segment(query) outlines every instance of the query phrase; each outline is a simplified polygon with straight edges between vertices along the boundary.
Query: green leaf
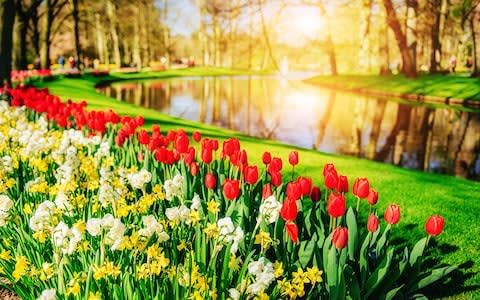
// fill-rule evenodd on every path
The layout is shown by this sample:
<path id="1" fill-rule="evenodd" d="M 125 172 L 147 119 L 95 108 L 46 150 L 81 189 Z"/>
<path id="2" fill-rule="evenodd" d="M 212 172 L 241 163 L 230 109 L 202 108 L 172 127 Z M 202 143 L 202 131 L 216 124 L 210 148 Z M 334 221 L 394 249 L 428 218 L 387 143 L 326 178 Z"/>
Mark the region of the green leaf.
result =
<path id="1" fill-rule="evenodd" d="M 352 208 L 353 207 L 350 207 L 347 212 L 346 218 L 346 222 L 348 230 L 348 250 L 349 258 L 351 261 L 355 261 L 355 253 L 357 249 L 358 245 L 358 232 L 356 218 L 355 214 Z"/>
<path id="2" fill-rule="evenodd" d="M 390 248 L 388 251 L 386 256 L 382 262 L 375 270 L 370 276 L 368 280 L 367 281 L 364 291 L 365 293 L 363 298 L 368 298 L 382 282 L 388 272 L 391 263 L 393 258 L 393 248 Z"/>
<path id="3" fill-rule="evenodd" d="M 360 251 L 360 272 L 361 278 L 360 285 L 363 287 L 365 283 L 367 277 L 368 271 L 368 260 L 367 253 L 368 247 L 372 233 L 368 233 L 366 237 L 365 238 Z"/>
<path id="4" fill-rule="evenodd" d="M 347 286 L 348 294 L 352 300 L 361 300 L 361 294 L 359 284 L 356 275 L 355 271 L 353 270 L 351 266 L 345 264 L 344 269 L 345 282 Z"/>
<path id="5" fill-rule="evenodd" d="M 426 246 L 426 244 L 427 238 L 423 238 L 417 242 L 413 248 L 411 253 L 409 263 L 410 261 L 410 266 L 414 266 L 417 262 L 419 258 L 423 255 L 424 250 Z"/>
<path id="6" fill-rule="evenodd" d="M 405 285 L 402 285 L 398 287 L 390 290 L 386 295 L 385 298 L 385 300 L 392 300 L 404 286 Z"/>
<path id="7" fill-rule="evenodd" d="M 317 237 L 316 239 L 316 234 L 315 232 L 311 240 L 307 241 L 302 241 L 300 244 L 298 255 L 299 261 L 302 267 L 303 268 L 304 268 L 308 265 L 312 258 L 315 249 Z"/>
<path id="8" fill-rule="evenodd" d="M 411 291 L 415 291 L 423 288 L 443 278 L 449 274 L 453 271 L 457 269 L 457 266 L 448 266 L 440 268 L 434 270 L 427 276 L 418 281 L 411 289 Z"/>
<path id="9" fill-rule="evenodd" d="M 328 290 L 330 294 L 330 299 L 337 299 L 338 291 L 338 266 L 337 249 L 333 246 L 331 246 L 331 247 L 328 254 L 328 261 L 326 269 L 327 281 Z"/>
<path id="10" fill-rule="evenodd" d="M 384 232 L 381 237 L 378 241 L 376 248 L 376 252 L 378 257 L 382 257 L 383 252 L 383 248 L 385 245 L 388 239 L 391 226 L 392 225 L 388 224 L 384 231 Z"/>

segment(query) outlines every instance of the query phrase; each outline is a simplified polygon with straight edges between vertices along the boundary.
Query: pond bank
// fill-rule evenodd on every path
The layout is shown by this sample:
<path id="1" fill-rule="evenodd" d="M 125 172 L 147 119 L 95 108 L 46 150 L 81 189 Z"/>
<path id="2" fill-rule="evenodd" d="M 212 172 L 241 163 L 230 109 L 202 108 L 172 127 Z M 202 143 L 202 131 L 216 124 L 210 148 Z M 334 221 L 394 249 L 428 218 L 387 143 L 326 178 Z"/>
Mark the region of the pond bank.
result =
<path id="1" fill-rule="evenodd" d="M 375 96 L 384 97 L 395 97 L 417 102 L 421 102 L 442 103 L 452 105 L 459 105 L 476 108 L 480 108 L 480 78 L 472 78 L 454 75 L 422 75 L 414 79 L 408 79 L 401 75 L 382 76 L 376 75 L 349 75 L 327 76 L 322 75 L 308 79 L 304 82 L 319 86 Z"/>

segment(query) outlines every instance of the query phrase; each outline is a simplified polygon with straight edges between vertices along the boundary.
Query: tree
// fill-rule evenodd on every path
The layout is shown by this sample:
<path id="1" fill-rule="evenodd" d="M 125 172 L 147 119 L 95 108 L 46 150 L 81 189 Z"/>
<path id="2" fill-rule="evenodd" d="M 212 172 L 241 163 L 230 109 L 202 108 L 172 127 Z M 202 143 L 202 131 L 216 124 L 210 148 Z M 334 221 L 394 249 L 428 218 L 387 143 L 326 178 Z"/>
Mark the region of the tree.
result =
<path id="1" fill-rule="evenodd" d="M 68 2 L 68 0 L 45 0 L 45 13 L 43 38 L 42 43 L 43 43 L 42 52 L 42 65 L 44 69 L 50 69 L 50 50 L 52 39 L 55 34 L 62 25 L 66 18 L 66 16 L 58 22 L 57 27 L 53 30 L 53 24 L 54 20 L 58 17 L 63 8 Z"/>
<path id="2" fill-rule="evenodd" d="M 19 46 L 17 58 L 17 69 L 26 69 L 28 64 L 27 55 L 27 46 L 28 32 L 30 27 L 30 23 L 34 21 L 34 16 L 36 16 L 38 12 L 38 8 L 42 2 L 42 0 L 33 0 L 29 1 L 23 0 L 16 0 L 16 11 L 19 23 L 19 37 L 18 35 Z"/>
<path id="3" fill-rule="evenodd" d="M 81 48 L 79 34 L 79 10 L 78 8 L 79 0 L 73 0 L 71 1 L 72 7 L 72 14 L 74 25 L 74 31 L 75 49 L 75 53 L 78 60 L 82 59 L 81 58 Z"/>
<path id="4" fill-rule="evenodd" d="M 12 65 L 12 59 L 13 37 L 13 30 L 15 19 L 15 4 L 14 0 L 2 0 L 2 7 L 3 11 L 1 20 L 2 20 L 1 40 L 0 49 L 0 82 L 7 81 L 10 85 L 10 76 Z"/>
<path id="5" fill-rule="evenodd" d="M 407 45 L 406 36 L 403 32 L 396 13 L 391 0 L 382 0 L 386 11 L 386 16 L 387 22 L 389 26 L 393 32 L 401 55 L 403 67 L 404 72 L 407 77 L 412 78 L 416 77 L 416 68 L 414 64 L 413 65 L 413 60 Z"/>

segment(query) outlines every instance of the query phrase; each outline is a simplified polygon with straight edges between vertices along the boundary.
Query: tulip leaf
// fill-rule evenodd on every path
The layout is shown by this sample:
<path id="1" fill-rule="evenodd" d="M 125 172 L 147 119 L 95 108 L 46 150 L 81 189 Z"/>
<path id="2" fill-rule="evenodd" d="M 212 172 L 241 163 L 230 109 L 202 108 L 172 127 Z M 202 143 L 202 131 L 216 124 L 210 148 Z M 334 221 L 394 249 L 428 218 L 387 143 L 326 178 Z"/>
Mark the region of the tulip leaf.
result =
<path id="1" fill-rule="evenodd" d="M 323 245 L 323 256 L 322 256 L 324 268 L 326 269 L 328 264 L 328 256 L 329 250 L 332 244 L 332 234 L 330 234 L 325 240 L 325 241 Z"/>
<path id="2" fill-rule="evenodd" d="M 336 247 L 332 246 L 329 251 L 328 256 L 328 263 L 326 269 L 327 280 L 328 288 L 330 295 L 330 299 L 337 299 L 338 293 L 338 264 L 337 251 Z"/>
<path id="3" fill-rule="evenodd" d="M 390 290 L 385 296 L 385 300 L 392 300 L 396 297 L 398 293 L 404 286 L 405 285 L 402 285 L 400 286 Z"/>
<path id="4" fill-rule="evenodd" d="M 349 297 L 353 300 L 360 300 L 361 298 L 361 294 L 359 284 L 355 272 L 350 265 L 346 265 L 345 264 L 344 269 L 345 282 L 348 288 L 348 293 Z"/>
<path id="5" fill-rule="evenodd" d="M 435 269 L 427 276 L 423 278 L 418 281 L 412 286 L 411 291 L 415 291 L 423 288 L 443 278 L 453 271 L 457 269 L 457 266 L 447 266 L 441 268 Z"/>
<path id="6" fill-rule="evenodd" d="M 346 218 L 346 222 L 348 229 L 348 250 L 349 258 L 351 261 L 355 261 L 355 253 L 358 246 L 358 234 L 356 218 L 355 214 L 352 208 L 353 207 L 350 207 L 347 212 Z"/>
<path id="7" fill-rule="evenodd" d="M 417 242 L 413 248 L 411 253 L 409 263 L 410 261 L 410 266 L 414 266 L 417 262 L 419 258 L 423 255 L 424 250 L 426 246 L 427 238 L 423 238 Z"/>
<path id="8" fill-rule="evenodd" d="M 392 225 L 388 224 L 384 231 L 384 232 L 381 237 L 378 241 L 376 248 L 376 252 L 378 257 L 382 257 L 383 252 L 383 248 L 385 245 L 388 239 L 391 226 Z"/>
<path id="9" fill-rule="evenodd" d="M 366 237 L 365 238 L 360 251 L 360 270 L 361 280 L 360 285 L 363 287 L 367 277 L 368 269 L 368 259 L 367 252 L 369 243 L 372 236 L 372 233 L 368 233 Z"/>
<path id="10" fill-rule="evenodd" d="M 385 277 L 387 274 L 393 258 L 393 248 L 390 248 L 388 251 L 386 256 L 382 262 L 375 270 L 370 276 L 365 286 L 364 292 L 366 292 L 363 298 L 368 298 L 382 282 L 382 281 Z"/>
<path id="11" fill-rule="evenodd" d="M 312 258 L 315 249 L 316 241 L 317 239 L 315 233 L 311 240 L 307 241 L 302 241 L 300 244 L 298 255 L 300 264 L 301 264 L 302 268 L 305 268 L 309 263 Z"/>

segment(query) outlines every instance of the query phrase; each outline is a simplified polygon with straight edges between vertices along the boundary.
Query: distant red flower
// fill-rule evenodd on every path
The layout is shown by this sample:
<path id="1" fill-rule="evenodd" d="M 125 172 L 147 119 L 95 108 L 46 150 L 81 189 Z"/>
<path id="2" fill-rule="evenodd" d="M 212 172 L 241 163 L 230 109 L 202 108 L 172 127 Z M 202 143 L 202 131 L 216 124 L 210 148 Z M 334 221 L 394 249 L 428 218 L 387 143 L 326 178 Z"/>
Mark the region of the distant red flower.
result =
<path id="1" fill-rule="evenodd" d="M 296 200 L 292 200 L 287 198 L 283 203 L 280 211 L 280 215 L 284 221 L 293 221 L 296 219 L 298 212 L 298 208 L 296 202 Z"/>
<path id="2" fill-rule="evenodd" d="M 384 218 L 386 222 L 393 225 L 399 222 L 400 216 L 400 208 L 399 206 L 394 204 L 390 204 L 387 208 L 385 213 Z"/>
<path id="3" fill-rule="evenodd" d="M 305 196 L 310 195 L 310 194 L 312 187 L 312 180 L 313 179 L 300 176 L 300 177 L 297 178 L 297 183 L 299 183 L 302 189 L 302 195 Z"/>
<path id="4" fill-rule="evenodd" d="M 205 186 L 209 189 L 214 189 L 216 186 L 216 180 L 215 176 L 211 173 L 207 173 L 205 177 Z"/>
<path id="5" fill-rule="evenodd" d="M 189 147 L 188 151 L 185 153 L 183 158 L 186 165 L 190 165 L 195 159 L 195 148 L 193 147 Z"/>
<path id="6" fill-rule="evenodd" d="M 175 141 L 175 148 L 179 153 L 183 153 L 187 152 L 189 145 L 189 139 L 187 135 L 185 134 L 177 134 Z"/>
<path id="7" fill-rule="evenodd" d="M 212 149 L 207 148 L 203 148 L 201 154 L 201 158 L 203 162 L 209 164 L 212 160 L 213 158 L 212 153 Z"/>
<path id="8" fill-rule="evenodd" d="M 195 142 L 199 142 L 201 139 L 201 133 L 199 131 L 195 131 L 192 135 L 192 137 Z"/>
<path id="9" fill-rule="evenodd" d="M 297 200 L 302 196 L 302 185 L 296 182 L 289 182 L 287 185 L 286 194 L 288 198 L 288 199 L 296 201 Z"/>
<path id="10" fill-rule="evenodd" d="M 433 236 L 437 236 L 442 233 L 444 226 L 444 218 L 438 215 L 435 215 L 430 217 L 427 221 L 425 225 L 425 229 L 428 234 Z"/>
<path id="11" fill-rule="evenodd" d="M 337 188 L 336 189 L 338 193 L 347 193 L 349 189 L 348 180 L 347 176 L 341 175 L 338 178 Z"/>
<path id="12" fill-rule="evenodd" d="M 318 202 L 320 200 L 321 194 L 320 188 L 316 186 L 313 186 L 310 195 L 312 201 L 314 202 Z"/>
<path id="13" fill-rule="evenodd" d="M 276 172 L 272 174 L 271 175 L 271 183 L 276 187 L 280 186 L 282 183 L 282 174 L 280 172 Z"/>
<path id="14" fill-rule="evenodd" d="M 150 141 L 150 137 L 147 131 L 143 129 L 138 132 L 138 139 L 140 144 L 144 145 L 148 145 Z"/>
<path id="15" fill-rule="evenodd" d="M 268 165 L 271 161 L 271 156 L 270 152 L 266 152 L 268 151 L 264 152 L 262 156 L 262 160 L 263 164 Z"/>
<path id="16" fill-rule="evenodd" d="M 292 151 L 291 153 L 290 151 L 289 158 L 289 163 L 293 166 L 297 165 L 299 161 L 299 156 L 297 151 Z"/>
<path id="17" fill-rule="evenodd" d="M 359 198 L 362 199 L 367 197 L 369 193 L 369 184 L 368 179 L 364 178 L 356 178 L 352 189 L 352 193 Z"/>
<path id="18" fill-rule="evenodd" d="M 292 222 L 287 222 L 286 224 L 285 222 L 285 227 L 288 234 L 293 243 L 297 243 L 298 241 L 298 228 L 296 224 Z"/>
<path id="19" fill-rule="evenodd" d="M 335 195 L 332 196 L 333 192 L 328 201 L 327 208 L 328 214 L 332 217 L 340 217 L 344 215 L 346 210 L 346 200 L 344 195 L 343 194 Z"/>
<path id="20" fill-rule="evenodd" d="M 368 203 L 373 206 L 374 205 L 378 202 L 378 192 L 374 191 L 375 190 L 370 190 L 368 195 L 367 198 Z"/>
<path id="21" fill-rule="evenodd" d="M 272 191 L 271 187 L 269 183 L 266 183 L 263 188 L 262 191 L 262 199 L 265 199 L 272 195 Z"/>
<path id="22" fill-rule="evenodd" d="M 367 228 L 369 232 L 373 232 L 372 233 L 377 231 L 379 226 L 378 217 L 372 214 L 372 215 L 369 216 L 367 224 Z"/>
<path id="23" fill-rule="evenodd" d="M 196 176 L 198 174 L 199 170 L 198 166 L 196 162 L 192 162 L 190 165 L 190 172 L 192 176 Z"/>
<path id="24" fill-rule="evenodd" d="M 338 188 L 338 175 L 336 170 L 333 164 L 326 164 L 324 167 L 323 173 L 324 177 L 324 182 L 327 189 L 334 189 Z"/>
<path id="25" fill-rule="evenodd" d="M 244 171 L 244 176 L 245 182 L 252 185 L 256 183 L 258 179 L 258 170 L 257 166 L 247 166 Z"/>
<path id="26" fill-rule="evenodd" d="M 347 245 L 348 239 L 348 232 L 347 228 L 343 227 L 337 227 L 333 233 L 332 240 L 333 246 L 334 244 L 337 249 L 342 249 Z"/>
<path id="27" fill-rule="evenodd" d="M 282 170 L 282 162 L 281 158 L 275 157 L 273 157 L 268 167 L 268 173 L 270 174 L 274 173 L 279 172 Z"/>
<path id="28" fill-rule="evenodd" d="M 239 184 L 238 180 L 232 179 L 225 179 L 225 181 L 223 185 L 223 190 L 225 197 L 226 197 L 231 200 L 235 200 L 239 195 L 240 193 Z"/>

